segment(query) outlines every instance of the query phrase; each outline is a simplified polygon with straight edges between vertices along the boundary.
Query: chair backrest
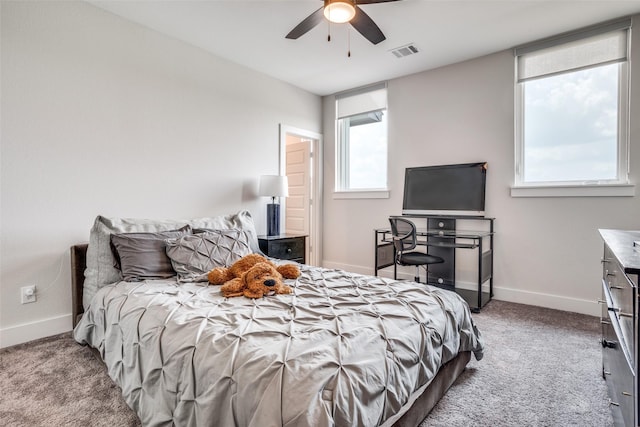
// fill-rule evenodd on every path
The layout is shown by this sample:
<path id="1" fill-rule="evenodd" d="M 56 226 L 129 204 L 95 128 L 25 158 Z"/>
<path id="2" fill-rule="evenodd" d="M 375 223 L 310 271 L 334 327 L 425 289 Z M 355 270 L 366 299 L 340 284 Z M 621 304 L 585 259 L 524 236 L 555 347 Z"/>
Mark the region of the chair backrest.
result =
<path id="1" fill-rule="evenodd" d="M 394 217 L 390 217 L 389 220 L 391 226 L 391 230 L 393 238 L 393 242 L 396 250 L 399 254 L 405 251 L 411 250 L 415 248 L 417 239 L 416 234 L 416 228 L 413 222 L 403 218 Z"/>

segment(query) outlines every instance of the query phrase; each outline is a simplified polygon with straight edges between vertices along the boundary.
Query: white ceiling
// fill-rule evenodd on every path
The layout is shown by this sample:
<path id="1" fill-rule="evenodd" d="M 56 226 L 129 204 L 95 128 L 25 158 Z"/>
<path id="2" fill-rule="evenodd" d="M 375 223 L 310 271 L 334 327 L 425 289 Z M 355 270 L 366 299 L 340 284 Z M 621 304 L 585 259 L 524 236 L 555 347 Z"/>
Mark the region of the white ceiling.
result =
<path id="1" fill-rule="evenodd" d="M 502 0 L 498 1 L 478 0 L 407 0 L 361 6 L 383 31 L 387 39 L 374 46 L 347 24 L 333 24 L 331 28 L 331 42 L 327 42 L 328 25 L 324 22 L 297 40 L 287 40 L 284 36 L 302 20 L 323 5 L 320 0 L 199 0 L 127 0 L 123 1 L 87 0 L 98 7 L 208 51 L 216 55 L 279 79 L 319 95 L 331 94 L 343 90 L 439 67 L 510 48 L 520 44 L 603 21 L 640 12 L 640 0 L 620 1 L 611 0 L 585 1 Z M 413 43 L 419 50 L 418 54 L 397 59 L 389 50 Z M 351 57 L 347 57 L 349 32 Z"/>

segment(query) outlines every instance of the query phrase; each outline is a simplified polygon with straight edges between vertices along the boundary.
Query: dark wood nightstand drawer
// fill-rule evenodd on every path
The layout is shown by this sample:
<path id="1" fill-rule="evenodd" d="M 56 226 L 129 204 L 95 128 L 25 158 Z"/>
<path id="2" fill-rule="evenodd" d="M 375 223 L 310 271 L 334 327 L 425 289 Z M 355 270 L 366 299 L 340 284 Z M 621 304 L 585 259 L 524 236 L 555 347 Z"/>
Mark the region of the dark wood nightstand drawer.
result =
<path id="1" fill-rule="evenodd" d="M 284 236 L 258 236 L 259 246 L 262 252 L 266 255 L 270 257 L 286 260 L 290 260 L 302 263 L 305 263 L 305 242 L 306 236 L 296 236 L 292 237 Z"/>

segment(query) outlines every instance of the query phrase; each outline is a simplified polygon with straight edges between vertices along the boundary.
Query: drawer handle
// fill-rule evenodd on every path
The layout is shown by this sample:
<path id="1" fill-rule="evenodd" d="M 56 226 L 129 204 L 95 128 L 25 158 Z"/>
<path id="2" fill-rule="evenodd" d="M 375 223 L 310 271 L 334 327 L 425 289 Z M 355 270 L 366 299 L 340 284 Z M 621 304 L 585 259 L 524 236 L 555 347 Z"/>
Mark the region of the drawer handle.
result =
<path id="1" fill-rule="evenodd" d="M 612 285 L 611 284 L 610 289 L 615 290 L 623 290 L 624 288 L 625 287 Z"/>
<path id="2" fill-rule="evenodd" d="M 622 395 L 627 396 L 632 396 L 632 394 L 628 392 L 624 391 L 623 390 Z"/>
<path id="3" fill-rule="evenodd" d="M 615 402 L 614 402 L 610 399 L 608 399 L 609 403 L 609 405 L 620 406 L 619 403 Z"/>
<path id="4" fill-rule="evenodd" d="M 606 276 L 614 277 L 616 276 L 615 272 L 611 273 L 607 271 L 606 274 Z"/>
<path id="5" fill-rule="evenodd" d="M 615 349 L 617 346 L 617 342 L 615 341 L 609 341 L 605 339 L 603 339 L 600 341 L 603 348 L 610 348 Z"/>
<path id="6" fill-rule="evenodd" d="M 598 304 L 607 304 L 607 301 L 603 300 L 598 300 L 598 302 L 597 300 Z"/>
<path id="7" fill-rule="evenodd" d="M 600 320 L 601 324 L 610 325 L 611 325 L 611 322 L 607 320 L 602 319 Z"/>
<path id="8" fill-rule="evenodd" d="M 603 375 L 611 375 L 611 372 L 607 371 L 602 372 L 605 374 Z"/>
<path id="9" fill-rule="evenodd" d="M 620 308 L 613 307 L 609 307 L 608 310 L 614 312 L 615 314 L 616 312 L 619 317 L 623 317 L 632 318 L 634 317 L 632 313 L 628 313 L 624 312 L 621 311 Z"/>
<path id="10" fill-rule="evenodd" d="M 602 258 L 601 261 L 601 263 L 607 263 L 611 261 L 611 259 L 607 258 Z"/>

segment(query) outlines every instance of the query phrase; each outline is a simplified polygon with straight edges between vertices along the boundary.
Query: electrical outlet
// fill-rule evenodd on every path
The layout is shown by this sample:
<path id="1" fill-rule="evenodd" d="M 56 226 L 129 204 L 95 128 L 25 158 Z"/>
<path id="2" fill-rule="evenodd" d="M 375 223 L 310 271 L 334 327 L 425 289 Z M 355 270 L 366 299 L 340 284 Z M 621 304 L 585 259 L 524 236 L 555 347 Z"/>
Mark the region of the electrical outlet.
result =
<path id="1" fill-rule="evenodd" d="M 21 303 L 24 304 L 36 302 L 36 286 L 34 285 L 29 285 L 31 286 L 26 286 L 21 288 Z"/>

